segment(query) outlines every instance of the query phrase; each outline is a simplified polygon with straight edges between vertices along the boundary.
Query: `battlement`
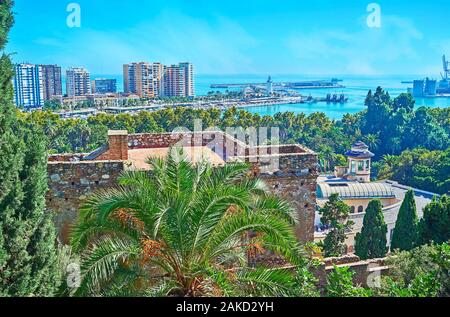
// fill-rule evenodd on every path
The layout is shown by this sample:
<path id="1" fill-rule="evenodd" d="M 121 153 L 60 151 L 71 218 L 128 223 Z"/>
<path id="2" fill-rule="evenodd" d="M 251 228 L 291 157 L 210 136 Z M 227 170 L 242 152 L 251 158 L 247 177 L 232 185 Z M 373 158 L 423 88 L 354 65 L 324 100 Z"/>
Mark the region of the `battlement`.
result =
<path id="1" fill-rule="evenodd" d="M 148 170 L 150 166 L 146 163 L 148 157 L 165 157 L 172 146 L 181 146 L 186 155 L 194 163 L 206 158 L 212 165 L 221 165 L 238 161 L 251 163 L 253 175 L 264 179 L 275 193 L 291 201 L 298 210 L 300 223 L 297 231 L 300 241 L 313 241 L 318 159 L 316 153 L 300 145 L 284 145 L 252 146 L 243 141 L 221 131 L 183 132 L 147 134 L 129 134 L 125 131 L 108 131 L 108 143 L 91 153 L 83 154 L 61 154 L 49 156 L 48 170 L 49 180 L 49 190 L 47 196 L 47 207 L 58 212 L 56 221 L 62 241 L 66 241 L 70 225 L 76 217 L 78 209 L 89 195 L 99 190 L 116 186 L 119 175 L 124 171 L 130 169 Z"/>

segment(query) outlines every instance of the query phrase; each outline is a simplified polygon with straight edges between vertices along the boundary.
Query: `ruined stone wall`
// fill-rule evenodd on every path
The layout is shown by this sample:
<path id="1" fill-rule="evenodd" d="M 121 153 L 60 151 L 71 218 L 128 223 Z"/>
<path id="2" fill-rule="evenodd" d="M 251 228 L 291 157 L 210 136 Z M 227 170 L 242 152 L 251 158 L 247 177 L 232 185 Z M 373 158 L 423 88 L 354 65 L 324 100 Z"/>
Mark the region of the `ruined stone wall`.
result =
<path id="1" fill-rule="evenodd" d="M 97 190 L 114 186 L 118 175 L 123 171 L 128 159 L 128 149 L 151 148 L 164 148 L 169 147 L 181 141 L 183 146 L 203 145 L 209 147 L 226 161 L 245 161 L 253 164 L 252 171 L 255 176 L 259 176 L 267 182 L 273 193 L 290 201 L 297 210 L 299 222 L 296 232 L 300 241 L 307 242 L 314 241 L 314 223 L 316 204 L 317 166 L 317 155 L 311 151 L 299 145 L 288 145 L 251 147 L 229 135 L 219 131 L 192 133 L 176 133 L 142 134 L 128 135 L 127 131 L 109 131 L 108 136 L 108 145 L 101 148 L 86 156 L 80 155 L 60 155 L 49 158 L 48 170 L 49 178 L 49 192 L 47 196 L 47 206 L 58 212 L 56 221 L 62 239 L 66 240 L 69 227 L 77 215 L 77 210 L 88 196 Z"/>
<path id="2" fill-rule="evenodd" d="M 55 154 L 49 156 L 48 159 L 49 162 L 73 162 L 81 160 L 84 156 L 86 154 Z"/>
<path id="3" fill-rule="evenodd" d="M 364 287 L 371 287 L 376 280 L 376 279 L 389 273 L 389 269 L 385 264 L 385 258 L 367 260 L 361 261 L 357 256 L 351 255 L 346 257 L 325 259 L 317 268 L 313 269 L 314 274 L 318 280 L 318 286 L 323 289 L 327 285 L 326 276 L 334 270 L 334 265 L 341 267 L 349 267 L 350 271 L 354 272 L 353 280 L 354 284 Z"/>
<path id="4" fill-rule="evenodd" d="M 263 179 L 268 185 L 272 193 L 291 202 L 296 210 L 299 223 L 296 228 L 296 235 L 300 242 L 310 242 L 314 241 L 314 224 L 316 208 L 316 192 L 318 172 L 318 159 L 316 154 L 311 152 L 300 154 L 287 154 L 273 155 L 265 157 L 258 157 L 253 164 L 253 170 L 255 175 Z M 251 161 L 255 161 L 255 158 L 247 158 Z M 275 168 L 275 173 L 270 170 Z"/>
<path id="5" fill-rule="evenodd" d="M 300 242 L 311 242 L 314 238 L 314 224 L 316 205 L 316 191 L 317 177 L 313 175 L 303 176 L 298 176 L 282 177 L 263 175 L 262 178 L 268 185 L 272 193 L 285 199 L 291 202 L 296 210 L 299 222 L 296 228 L 296 235 Z"/>
<path id="6" fill-rule="evenodd" d="M 106 161 L 82 162 L 48 162 L 48 182 L 49 190 L 46 197 L 47 203 L 47 208 L 56 212 L 55 222 L 61 241 L 67 242 L 71 224 L 77 217 L 79 208 L 85 201 L 87 197 L 97 190 L 109 188 L 115 186 L 119 175 L 124 169 L 125 162 L 121 161 Z"/>

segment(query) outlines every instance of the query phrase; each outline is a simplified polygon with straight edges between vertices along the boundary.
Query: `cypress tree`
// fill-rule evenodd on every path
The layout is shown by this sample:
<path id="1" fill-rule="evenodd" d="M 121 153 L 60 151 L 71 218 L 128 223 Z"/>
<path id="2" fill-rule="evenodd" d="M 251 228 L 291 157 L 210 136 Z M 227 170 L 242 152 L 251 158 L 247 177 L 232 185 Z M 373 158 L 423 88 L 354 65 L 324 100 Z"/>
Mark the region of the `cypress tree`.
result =
<path id="1" fill-rule="evenodd" d="M 378 200 L 374 200 L 369 203 L 363 221 L 363 226 L 360 233 L 357 233 L 355 240 L 355 254 L 364 260 L 374 258 L 380 258 L 385 256 L 388 250 L 387 245 L 387 226 L 385 223 L 384 216 L 382 212 L 382 203 Z"/>
<path id="2" fill-rule="evenodd" d="M 416 245 L 418 237 L 418 219 L 416 206 L 414 198 L 414 192 L 410 189 L 406 194 L 403 202 L 400 209 L 393 233 L 391 244 L 391 250 L 398 249 L 402 251 L 409 251 L 413 249 Z"/>
<path id="3" fill-rule="evenodd" d="M 52 296 L 59 286 L 60 278 L 55 240 L 55 229 L 52 223 L 52 215 L 45 211 L 45 194 L 47 190 L 47 177 L 46 173 L 47 159 L 45 139 L 41 130 L 32 125 L 19 124 L 13 100 L 13 88 L 12 84 L 13 72 L 12 64 L 8 55 L 3 54 L 0 59 L 0 237 L 0 296 Z M 3 50 L 7 42 L 7 35 L 13 23 L 13 16 L 12 12 L 13 0 L 3 0 L 0 4 L 0 50 Z"/>
<path id="4" fill-rule="evenodd" d="M 439 244 L 450 241 L 450 196 L 444 195 L 439 198 L 434 198 L 432 202 L 425 207 L 423 217 L 419 224 L 420 244 L 428 244 L 432 242 Z"/>

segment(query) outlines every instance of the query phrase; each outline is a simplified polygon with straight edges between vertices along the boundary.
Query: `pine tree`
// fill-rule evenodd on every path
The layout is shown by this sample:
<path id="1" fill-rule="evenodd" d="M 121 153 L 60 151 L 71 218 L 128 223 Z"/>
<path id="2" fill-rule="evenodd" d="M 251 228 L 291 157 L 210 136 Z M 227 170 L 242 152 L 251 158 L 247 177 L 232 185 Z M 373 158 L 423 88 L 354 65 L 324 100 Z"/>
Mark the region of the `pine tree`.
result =
<path id="1" fill-rule="evenodd" d="M 47 190 L 46 160 L 46 147 L 42 131 L 31 125 L 27 126 L 18 124 L 13 99 L 13 89 L 12 85 L 13 71 L 12 64 L 8 55 L 3 54 L 0 60 L 0 234 L 0 296 L 51 296 L 59 286 L 60 276 L 60 271 L 57 266 L 57 257 L 55 241 L 55 229 L 52 223 L 52 215 L 45 211 L 45 194 Z M 5 0 L 0 3 L 0 50 L 3 50 L 7 42 L 7 34 L 13 23 L 13 16 L 11 12 L 13 1 Z"/>
<path id="2" fill-rule="evenodd" d="M 359 256 L 363 260 L 367 259 L 384 257 L 387 253 L 388 249 L 387 244 L 387 226 L 385 223 L 384 216 L 382 212 L 382 203 L 378 200 L 374 200 L 369 203 L 363 221 L 363 226 L 360 233 L 357 233 L 355 240 L 355 254 Z"/>
<path id="3" fill-rule="evenodd" d="M 347 205 L 340 199 L 338 194 L 333 194 L 323 208 L 320 209 L 321 218 L 321 222 L 326 225 L 329 225 L 331 228 L 323 242 L 323 249 L 325 257 L 335 257 L 342 256 L 346 251 L 346 247 L 345 243 L 346 237 L 346 233 L 351 229 L 353 222 L 347 219 L 350 213 L 350 207 Z"/>
<path id="4" fill-rule="evenodd" d="M 418 237 L 418 219 L 415 201 L 414 198 L 414 192 L 410 189 L 406 194 L 403 202 L 400 209 L 393 233 L 391 244 L 391 250 L 399 249 L 401 251 L 410 251 L 416 246 Z"/>

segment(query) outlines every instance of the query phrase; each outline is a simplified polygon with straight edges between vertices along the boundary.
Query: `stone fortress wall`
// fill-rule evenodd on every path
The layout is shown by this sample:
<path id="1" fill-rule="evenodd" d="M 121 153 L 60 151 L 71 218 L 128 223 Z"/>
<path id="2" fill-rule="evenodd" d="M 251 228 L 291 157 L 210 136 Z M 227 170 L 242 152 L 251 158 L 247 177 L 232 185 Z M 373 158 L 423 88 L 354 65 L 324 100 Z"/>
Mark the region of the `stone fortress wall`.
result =
<path id="1" fill-rule="evenodd" d="M 225 133 L 217 131 L 161 133 L 153 134 L 136 134 L 128 135 L 127 131 L 108 131 L 108 143 L 90 154 L 60 154 L 50 156 L 48 164 L 49 188 L 47 195 L 47 207 L 57 213 L 55 220 L 61 241 L 67 242 L 71 226 L 77 216 L 77 211 L 90 195 L 100 190 L 114 187 L 121 172 L 129 168 L 128 159 L 128 150 L 155 148 L 167 148 L 176 144 L 184 147 L 195 146 L 203 146 L 209 148 L 222 157 L 225 162 L 244 161 L 252 164 L 252 171 L 255 177 L 260 177 L 265 180 L 274 194 L 281 196 L 292 202 L 298 212 L 299 224 L 296 230 L 299 240 L 303 242 L 309 242 L 314 240 L 314 220 L 316 205 L 316 189 L 318 173 L 318 162 L 317 155 L 310 150 L 299 145 L 280 145 L 253 147 Z"/>

